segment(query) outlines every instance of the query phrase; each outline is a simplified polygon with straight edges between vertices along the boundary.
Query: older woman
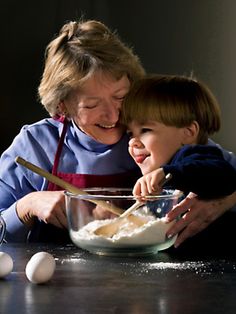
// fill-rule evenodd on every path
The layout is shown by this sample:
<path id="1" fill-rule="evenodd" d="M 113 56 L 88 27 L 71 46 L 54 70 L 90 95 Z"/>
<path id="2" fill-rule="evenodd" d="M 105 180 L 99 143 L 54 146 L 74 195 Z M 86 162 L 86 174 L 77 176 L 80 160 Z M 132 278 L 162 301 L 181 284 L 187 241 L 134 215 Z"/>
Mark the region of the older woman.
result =
<path id="1" fill-rule="evenodd" d="M 39 95 L 42 103 L 52 117 L 27 126 L 24 126 L 9 148 L 2 156 L 0 162 L 1 166 L 0 199 L 0 209 L 6 222 L 7 230 L 6 241 L 23 241 L 27 239 L 31 241 L 61 241 L 67 233 L 67 225 L 63 192 L 58 190 L 57 186 L 50 184 L 43 178 L 17 165 L 14 161 L 16 156 L 19 155 L 44 169 L 81 188 L 97 186 L 122 186 L 131 187 L 140 174 L 127 151 L 127 137 L 122 126 L 119 122 L 121 103 L 132 82 L 144 75 L 144 70 L 137 56 L 125 45 L 120 41 L 117 35 L 113 33 L 104 25 L 97 21 L 70 22 L 63 26 L 58 36 L 47 47 L 44 73 L 39 88 Z"/>
<path id="2" fill-rule="evenodd" d="M 62 242 L 69 240 L 68 235 L 63 191 L 43 178 L 15 163 L 15 157 L 20 156 L 44 169 L 81 188 L 97 186 L 123 186 L 132 187 L 137 178 L 141 174 L 127 151 L 128 139 L 119 120 L 121 104 L 133 81 L 143 76 L 145 72 L 138 58 L 127 45 L 121 42 L 117 35 L 113 33 L 103 24 L 97 21 L 87 21 L 83 22 L 70 22 L 64 25 L 59 34 L 47 47 L 44 73 L 39 88 L 39 95 L 42 103 L 51 117 L 42 120 L 31 125 L 24 126 L 11 145 L 2 155 L 0 161 L 0 211 L 6 223 L 6 240 L 14 242 L 31 241 Z M 225 152 L 228 158 L 230 153 Z"/>

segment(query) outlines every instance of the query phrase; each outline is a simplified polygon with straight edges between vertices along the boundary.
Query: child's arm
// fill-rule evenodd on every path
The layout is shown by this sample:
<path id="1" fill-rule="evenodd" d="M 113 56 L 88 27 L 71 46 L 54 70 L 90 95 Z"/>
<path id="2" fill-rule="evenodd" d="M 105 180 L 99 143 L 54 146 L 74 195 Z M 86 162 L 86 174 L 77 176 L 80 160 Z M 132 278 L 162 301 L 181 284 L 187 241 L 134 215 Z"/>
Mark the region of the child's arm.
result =
<path id="1" fill-rule="evenodd" d="M 222 197 L 233 193 L 236 189 L 236 170 L 224 159 L 220 150 L 216 147 L 211 147 L 203 145 L 198 145 L 194 146 L 188 146 L 180 150 L 170 164 L 163 166 L 164 173 L 172 173 L 172 178 L 169 183 L 171 187 L 182 191 L 186 194 L 193 192 L 198 195 L 199 198 L 204 199 L 212 199 Z"/>

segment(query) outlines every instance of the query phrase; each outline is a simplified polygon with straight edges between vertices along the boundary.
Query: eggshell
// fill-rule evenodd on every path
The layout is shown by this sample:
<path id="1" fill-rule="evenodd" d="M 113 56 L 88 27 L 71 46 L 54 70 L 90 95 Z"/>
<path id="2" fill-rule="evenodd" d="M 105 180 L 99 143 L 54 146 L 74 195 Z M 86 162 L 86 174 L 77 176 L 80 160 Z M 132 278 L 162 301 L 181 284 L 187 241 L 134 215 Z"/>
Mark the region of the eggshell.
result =
<path id="1" fill-rule="evenodd" d="M 11 256 L 6 253 L 2 252 L 0 252 L 0 278 L 2 278 L 6 276 L 12 271 L 13 267 L 13 261 L 11 257 Z"/>
<path id="2" fill-rule="evenodd" d="M 55 261 L 54 257 L 50 254 L 46 252 L 39 252 L 35 254 L 34 254 L 28 262 L 25 270 L 27 278 L 33 283 L 39 284 L 44 283 L 50 280 L 54 273 L 56 264 Z"/>

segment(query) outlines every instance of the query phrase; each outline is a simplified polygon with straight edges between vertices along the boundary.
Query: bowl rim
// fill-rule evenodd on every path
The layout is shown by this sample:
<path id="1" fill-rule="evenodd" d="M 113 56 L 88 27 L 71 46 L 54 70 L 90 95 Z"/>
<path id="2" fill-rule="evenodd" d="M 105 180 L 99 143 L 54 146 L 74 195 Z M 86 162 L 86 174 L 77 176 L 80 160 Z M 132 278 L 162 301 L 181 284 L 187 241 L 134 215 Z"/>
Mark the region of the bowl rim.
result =
<path id="1" fill-rule="evenodd" d="M 113 195 L 105 194 L 107 195 L 97 194 L 78 194 L 72 193 L 68 191 L 63 191 L 66 196 L 85 200 L 88 199 L 93 199 L 106 200 L 109 196 L 109 199 L 118 199 L 137 200 L 137 196 L 136 198 L 132 193 L 132 189 L 130 188 L 113 188 L 115 187 L 109 188 L 103 188 L 93 187 L 91 188 L 84 188 L 83 191 L 87 193 L 90 191 L 94 192 L 98 191 L 103 192 L 101 191 L 106 191 L 108 190 L 114 193 L 116 191 L 131 191 L 131 195 Z M 152 195 L 146 196 L 145 199 L 146 201 L 150 200 L 151 201 L 155 200 L 172 199 L 180 198 L 183 194 L 181 191 L 172 189 L 163 189 L 163 191 L 171 192 L 169 193 L 171 194 L 166 194 Z"/>

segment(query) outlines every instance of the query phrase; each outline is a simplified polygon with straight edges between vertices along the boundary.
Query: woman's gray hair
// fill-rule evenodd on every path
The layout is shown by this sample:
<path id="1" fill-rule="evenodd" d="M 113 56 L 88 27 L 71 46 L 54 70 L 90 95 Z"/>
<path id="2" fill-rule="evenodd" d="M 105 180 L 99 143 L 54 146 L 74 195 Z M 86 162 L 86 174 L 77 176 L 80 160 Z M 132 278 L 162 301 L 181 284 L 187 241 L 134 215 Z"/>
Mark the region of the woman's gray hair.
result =
<path id="1" fill-rule="evenodd" d="M 72 91 L 96 72 L 101 71 L 106 73 L 118 80 L 126 74 L 131 83 L 137 79 L 141 78 L 145 72 L 138 57 L 133 53 L 132 49 L 123 43 L 115 32 L 113 32 L 101 22 L 93 20 L 83 22 L 69 22 L 63 26 L 58 36 L 50 42 L 46 49 L 45 58 L 45 67 L 38 91 L 40 100 L 43 105 L 52 117 L 60 113 L 58 107 L 59 103 L 68 97 Z"/>

